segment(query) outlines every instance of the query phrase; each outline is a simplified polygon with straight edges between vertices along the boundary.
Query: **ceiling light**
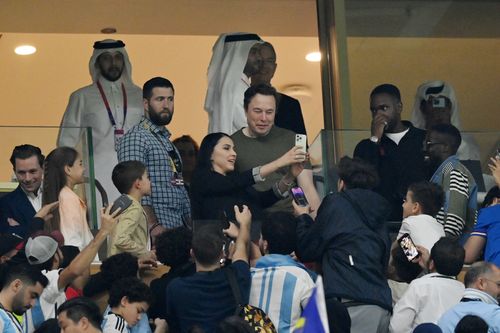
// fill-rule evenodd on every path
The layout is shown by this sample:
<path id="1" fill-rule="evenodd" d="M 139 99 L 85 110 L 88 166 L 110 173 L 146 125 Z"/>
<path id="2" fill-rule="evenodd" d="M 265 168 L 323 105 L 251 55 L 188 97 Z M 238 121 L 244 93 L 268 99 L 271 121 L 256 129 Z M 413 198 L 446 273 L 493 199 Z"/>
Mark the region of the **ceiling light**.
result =
<path id="1" fill-rule="evenodd" d="M 117 32 L 117 29 L 113 27 L 106 27 L 102 29 L 101 28 L 101 33 L 106 34 L 112 34 Z"/>
<path id="2" fill-rule="evenodd" d="M 30 45 L 22 45 L 15 48 L 15 53 L 19 55 L 30 55 L 35 53 L 36 52 L 36 48 L 34 46 Z"/>
<path id="3" fill-rule="evenodd" d="M 321 59 L 321 53 L 319 52 L 310 52 L 312 53 L 308 53 L 305 58 L 306 58 L 307 61 L 312 62 L 319 62 Z"/>

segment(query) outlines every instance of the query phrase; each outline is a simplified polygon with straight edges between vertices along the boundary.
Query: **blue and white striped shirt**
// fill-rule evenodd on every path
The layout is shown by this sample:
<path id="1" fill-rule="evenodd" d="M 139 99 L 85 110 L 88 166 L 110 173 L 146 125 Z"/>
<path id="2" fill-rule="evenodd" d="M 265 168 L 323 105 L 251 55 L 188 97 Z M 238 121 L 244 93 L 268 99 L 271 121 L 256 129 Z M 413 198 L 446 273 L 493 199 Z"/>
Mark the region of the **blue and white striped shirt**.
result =
<path id="1" fill-rule="evenodd" d="M 260 308 L 266 312 L 279 332 L 282 333 L 287 333 L 291 332 L 300 316 L 313 290 L 315 285 L 307 270 L 287 255 L 271 254 L 263 257 L 258 260 L 255 268 L 251 269 L 252 282 L 250 293 L 249 304 Z"/>

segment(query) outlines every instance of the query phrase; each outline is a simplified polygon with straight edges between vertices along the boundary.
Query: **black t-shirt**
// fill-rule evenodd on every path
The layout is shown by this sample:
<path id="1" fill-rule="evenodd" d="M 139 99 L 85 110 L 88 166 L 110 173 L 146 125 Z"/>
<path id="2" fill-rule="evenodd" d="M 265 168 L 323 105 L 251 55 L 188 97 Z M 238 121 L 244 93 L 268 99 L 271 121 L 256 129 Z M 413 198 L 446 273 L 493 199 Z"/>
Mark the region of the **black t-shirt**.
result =
<path id="1" fill-rule="evenodd" d="M 226 275 L 222 268 L 209 272 L 198 272 L 192 276 L 174 279 L 167 288 L 167 319 L 171 332 L 188 332 L 189 328 L 195 325 L 199 326 L 207 333 L 214 332 L 216 326 L 221 320 L 234 314 L 236 307 L 236 301 L 233 295 Z M 251 280 L 250 269 L 248 263 L 240 260 L 233 263 L 231 266 L 235 273 L 236 277 L 242 296 L 243 302 L 248 302 Z"/>

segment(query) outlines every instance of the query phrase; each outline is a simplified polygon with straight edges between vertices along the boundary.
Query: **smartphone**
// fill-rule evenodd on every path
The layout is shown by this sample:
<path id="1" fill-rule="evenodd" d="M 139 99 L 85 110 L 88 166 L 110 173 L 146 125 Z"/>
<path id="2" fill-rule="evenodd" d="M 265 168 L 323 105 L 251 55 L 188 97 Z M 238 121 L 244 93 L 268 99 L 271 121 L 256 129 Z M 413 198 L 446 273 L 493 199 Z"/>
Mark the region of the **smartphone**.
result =
<path id="1" fill-rule="evenodd" d="M 294 200 L 299 206 L 303 206 L 304 207 L 309 205 L 309 204 L 301 187 L 294 187 L 290 189 L 290 192 Z"/>
<path id="2" fill-rule="evenodd" d="M 418 257 L 419 255 L 418 251 L 416 247 L 409 234 L 405 232 L 398 240 L 399 245 L 402 249 L 404 253 L 408 260 L 409 261 L 411 261 Z"/>
<path id="3" fill-rule="evenodd" d="M 118 215 L 122 213 L 132 204 L 132 200 L 126 194 L 122 194 L 120 197 L 115 200 L 112 207 L 110 211 L 110 214 L 113 214 L 118 208 L 122 208 L 121 209 Z"/>
<path id="4" fill-rule="evenodd" d="M 296 134 L 295 139 L 295 146 L 299 146 L 303 148 L 301 149 L 305 154 L 306 150 L 307 144 L 307 139 L 306 135 L 302 134 Z"/>
<path id="5" fill-rule="evenodd" d="M 445 108 L 446 103 L 445 102 L 445 98 L 443 97 L 437 97 L 433 99 L 432 100 L 432 106 L 435 108 Z"/>

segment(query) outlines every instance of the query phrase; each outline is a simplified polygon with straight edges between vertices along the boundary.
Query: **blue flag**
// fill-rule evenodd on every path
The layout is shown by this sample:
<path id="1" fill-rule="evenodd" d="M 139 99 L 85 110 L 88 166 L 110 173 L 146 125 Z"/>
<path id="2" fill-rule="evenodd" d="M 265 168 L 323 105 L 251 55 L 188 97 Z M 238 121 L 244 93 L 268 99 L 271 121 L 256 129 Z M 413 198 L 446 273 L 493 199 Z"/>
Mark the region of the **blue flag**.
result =
<path id="1" fill-rule="evenodd" d="M 298 321 L 293 332 L 294 333 L 329 333 L 328 319 L 327 317 L 326 306 L 323 287 L 321 276 L 318 276 L 315 289 L 314 289 L 308 302 L 302 313 L 301 317 Z"/>

